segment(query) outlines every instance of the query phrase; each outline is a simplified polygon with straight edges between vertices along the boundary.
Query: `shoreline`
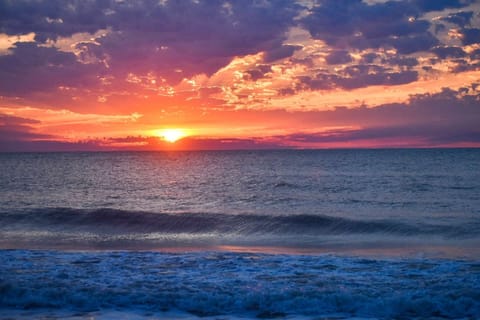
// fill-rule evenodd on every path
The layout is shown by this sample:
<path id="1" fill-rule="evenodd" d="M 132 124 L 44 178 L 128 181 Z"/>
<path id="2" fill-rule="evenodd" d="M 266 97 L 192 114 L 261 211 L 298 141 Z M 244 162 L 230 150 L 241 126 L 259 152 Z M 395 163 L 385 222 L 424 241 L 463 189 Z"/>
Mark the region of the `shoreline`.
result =
<path id="1" fill-rule="evenodd" d="M 31 247 L 13 246 L 6 246 L 0 245 L 0 251 L 40 251 L 74 253 L 103 253 L 114 252 L 137 253 L 181 254 L 204 253 L 210 253 L 214 252 L 223 253 L 229 253 L 269 255 L 316 256 L 362 257 L 375 259 L 420 258 L 424 258 L 452 260 L 480 260 L 480 247 L 473 244 L 467 246 L 445 245 L 434 245 L 430 245 L 370 247 L 363 246 L 351 247 L 342 246 L 332 247 L 305 247 L 283 246 L 227 245 L 183 246 L 153 246 L 145 248 L 135 247 L 128 247 L 124 248 L 116 247 L 104 248 L 85 246 L 79 246 L 75 247 L 67 246 L 35 246 Z"/>

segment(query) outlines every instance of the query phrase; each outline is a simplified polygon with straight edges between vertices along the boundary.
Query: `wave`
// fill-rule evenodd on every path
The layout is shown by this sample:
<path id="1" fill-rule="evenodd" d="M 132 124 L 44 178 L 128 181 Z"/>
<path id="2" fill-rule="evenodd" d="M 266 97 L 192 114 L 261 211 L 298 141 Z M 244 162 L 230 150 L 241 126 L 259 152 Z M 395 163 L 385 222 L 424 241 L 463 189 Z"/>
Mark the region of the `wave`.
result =
<path id="1" fill-rule="evenodd" d="M 70 318 L 97 318 L 102 319 L 129 318 L 234 319 L 290 318 L 311 319 L 371 319 L 478 319 L 480 315 L 480 268 L 479 261 L 416 259 L 376 259 L 354 258 L 327 255 L 315 256 L 245 254 L 215 252 L 176 254 L 148 252 L 75 252 L 6 250 L 0 256 L 0 318 Z M 181 314 L 176 316 L 161 312 L 171 312 Z M 117 310 L 117 314 L 109 316 L 109 312 Z"/>
<path id="2" fill-rule="evenodd" d="M 394 220 L 361 220 L 321 215 L 277 215 L 198 213 L 162 213 L 120 210 L 107 208 L 90 210 L 86 209 L 60 208 L 41 208 L 35 209 L 0 213 L 0 230 L 14 231 L 19 230 L 41 230 L 53 232 L 58 231 L 66 232 L 70 231 L 99 232 L 103 234 L 139 233 L 190 234 L 234 234 L 247 236 L 252 235 L 311 235 L 358 235 L 379 234 L 399 236 L 440 236 L 450 238 L 466 238 L 478 236 L 480 229 L 479 223 L 457 224 L 459 225 L 445 224 L 407 223 Z"/>

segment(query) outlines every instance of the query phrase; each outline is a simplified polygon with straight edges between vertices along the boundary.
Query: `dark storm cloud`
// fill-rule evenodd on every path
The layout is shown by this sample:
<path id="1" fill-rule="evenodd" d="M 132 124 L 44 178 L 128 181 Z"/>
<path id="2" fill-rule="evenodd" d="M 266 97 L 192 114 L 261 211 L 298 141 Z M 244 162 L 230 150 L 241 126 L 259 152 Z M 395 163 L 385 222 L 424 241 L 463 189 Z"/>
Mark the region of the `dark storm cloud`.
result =
<path id="1" fill-rule="evenodd" d="M 417 18 L 427 12 L 450 8 L 461 8 L 467 4 L 463 1 L 430 1 L 422 0 L 400 1 L 389 1 L 384 3 L 368 4 L 359 0 L 340 0 L 338 1 L 317 1 L 316 5 L 311 9 L 310 14 L 302 20 L 302 24 L 311 34 L 314 38 L 324 40 L 330 45 L 340 49 L 364 49 L 369 48 L 392 47 L 402 54 L 408 54 L 420 51 L 426 51 L 438 44 L 438 40 L 429 32 L 430 22 Z"/>

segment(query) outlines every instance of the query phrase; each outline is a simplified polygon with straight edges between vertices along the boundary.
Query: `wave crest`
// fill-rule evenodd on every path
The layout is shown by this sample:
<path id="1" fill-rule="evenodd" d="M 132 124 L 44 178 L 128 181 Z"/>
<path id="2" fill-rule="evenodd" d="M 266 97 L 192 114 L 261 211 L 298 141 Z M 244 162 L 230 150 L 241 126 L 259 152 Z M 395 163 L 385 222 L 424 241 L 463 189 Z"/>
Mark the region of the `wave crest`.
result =
<path id="1" fill-rule="evenodd" d="M 28 229 L 54 231 L 79 231 L 100 232 L 106 234 L 116 234 L 137 232 L 148 233 L 158 232 L 175 234 L 180 233 L 196 234 L 201 233 L 233 234 L 250 235 L 258 234 L 281 235 L 338 235 L 361 234 L 379 234 L 403 236 L 411 236 L 434 235 L 446 237 L 463 238 L 477 235 L 480 230 L 479 224 L 459 225 L 407 223 L 393 220 L 360 220 L 322 215 L 281 215 L 277 216 L 267 215 L 240 214 L 200 213 L 162 213 L 121 210 L 106 208 L 92 210 L 84 209 L 60 208 L 43 208 L 16 212 L 0 213 L 0 229 L 13 230 L 19 230 Z"/>

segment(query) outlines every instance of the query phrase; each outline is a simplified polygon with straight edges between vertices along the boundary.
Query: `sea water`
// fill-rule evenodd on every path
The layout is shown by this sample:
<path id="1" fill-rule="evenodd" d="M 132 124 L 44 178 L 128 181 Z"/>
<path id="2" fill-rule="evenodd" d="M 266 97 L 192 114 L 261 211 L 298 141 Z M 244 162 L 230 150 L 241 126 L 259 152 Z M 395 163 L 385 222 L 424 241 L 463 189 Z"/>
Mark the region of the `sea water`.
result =
<path id="1" fill-rule="evenodd" d="M 307 318 L 480 318 L 480 149 L 400 149 L 396 150 L 310 150 L 190 152 L 38 153 L 0 153 L 0 318 L 137 319 L 152 318 Z"/>

